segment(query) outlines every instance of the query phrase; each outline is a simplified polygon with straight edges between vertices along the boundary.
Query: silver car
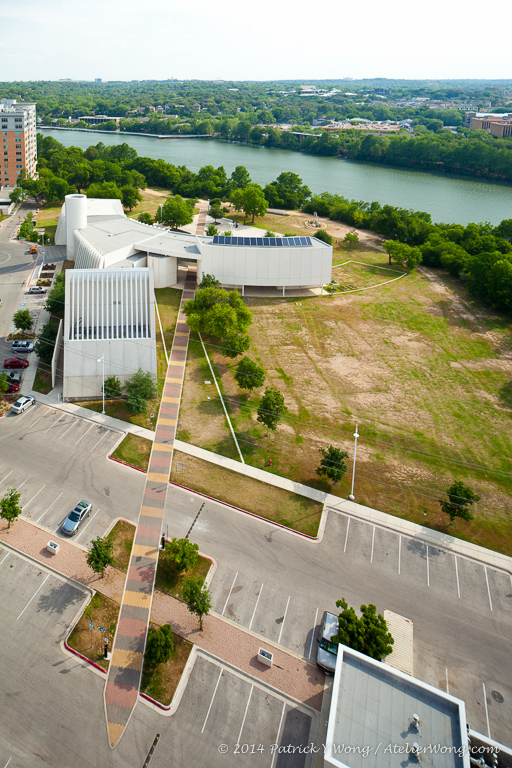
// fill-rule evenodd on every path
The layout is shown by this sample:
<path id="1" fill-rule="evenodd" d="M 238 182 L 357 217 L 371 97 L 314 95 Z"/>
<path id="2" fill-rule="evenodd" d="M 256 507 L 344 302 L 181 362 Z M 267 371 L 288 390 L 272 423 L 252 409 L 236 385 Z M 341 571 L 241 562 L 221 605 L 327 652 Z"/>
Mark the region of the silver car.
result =
<path id="1" fill-rule="evenodd" d="M 337 615 L 324 611 L 321 627 L 321 633 L 317 655 L 317 665 L 330 674 L 334 674 L 336 666 L 338 647 L 336 643 L 331 642 L 331 637 L 337 633 L 339 626 L 338 617 Z"/>
<path id="2" fill-rule="evenodd" d="M 35 403 L 35 397 L 30 395 L 28 396 L 24 396 L 18 399 L 11 407 L 11 411 L 17 414 L 22 413 L 29 407 Z"/>
<path id="3" fill-rule="evenodd" d="M 78 530 L 85 518 L 89 516 L 92 509 L 92 504 L 82 499 L 68 515 L 62 526 L 61 530 L 63 534 L 70 536 L 74 535 Z"/>

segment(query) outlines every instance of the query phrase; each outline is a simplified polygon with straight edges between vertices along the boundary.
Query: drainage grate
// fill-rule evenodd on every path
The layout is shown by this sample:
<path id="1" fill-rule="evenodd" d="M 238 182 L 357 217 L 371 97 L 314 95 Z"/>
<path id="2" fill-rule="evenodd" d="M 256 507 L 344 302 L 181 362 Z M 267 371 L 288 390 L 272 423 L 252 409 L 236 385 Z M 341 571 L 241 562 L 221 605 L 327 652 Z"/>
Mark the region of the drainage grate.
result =
<path id="1" fill-rule="evenodd" d="M 492 698 L 498 703 L 500 703 L 500 704 L 504 702 L 504 698 L 503 696 L 499 691 L 493 690 L 491 693 Z"/>

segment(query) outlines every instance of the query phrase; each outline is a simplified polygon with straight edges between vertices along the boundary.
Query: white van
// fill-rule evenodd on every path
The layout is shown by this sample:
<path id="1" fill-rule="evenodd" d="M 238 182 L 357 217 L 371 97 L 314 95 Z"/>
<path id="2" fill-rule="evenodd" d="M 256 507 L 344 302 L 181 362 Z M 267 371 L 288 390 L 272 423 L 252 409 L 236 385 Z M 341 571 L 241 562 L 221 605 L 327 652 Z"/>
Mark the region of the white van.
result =
<path id="1" fill-rule="evenodd" d="M 338 620 L 338 616 L 329 612 L 325 611 L 322 619 L 317 656 L 317 665 L 329 674 L 334 674 L 335 670 L 338 650 L 338 644 L 331 642 L 331 637 L 337 633 L 339 625 Z"/>

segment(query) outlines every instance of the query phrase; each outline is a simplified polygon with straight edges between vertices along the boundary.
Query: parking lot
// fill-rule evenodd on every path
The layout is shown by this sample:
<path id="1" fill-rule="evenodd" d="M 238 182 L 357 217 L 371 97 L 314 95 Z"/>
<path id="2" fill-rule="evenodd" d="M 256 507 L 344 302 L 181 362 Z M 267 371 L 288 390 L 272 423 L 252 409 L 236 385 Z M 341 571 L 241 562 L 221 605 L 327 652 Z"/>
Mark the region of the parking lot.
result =
<path id="1" fill-rule="evenodd" d="M 73 540 L 85 545 L 98 536 L 102 536 L 116 516 L 137 520 L 144 479 L 142 474 L 132 472 L 121 465 L 107 461 L 107 457 L 121 437 L 121 433 L 75 415 L 37 403 L 20 415 L 8 414 L 1 423 L 3 437 L 13 450 L 3 451 L 0 461 L 0 495 L 12 486 L 22 493 L 21 501 L 24 517 L 47 528 L 57 536 L 61 535 L 60 526 L 69 512 L 79 500 L 85 499 L 94 505 L 91 514 L 82 525 Z M 111 497 L 113 482 L 116 486 L 116 494 Z"/>

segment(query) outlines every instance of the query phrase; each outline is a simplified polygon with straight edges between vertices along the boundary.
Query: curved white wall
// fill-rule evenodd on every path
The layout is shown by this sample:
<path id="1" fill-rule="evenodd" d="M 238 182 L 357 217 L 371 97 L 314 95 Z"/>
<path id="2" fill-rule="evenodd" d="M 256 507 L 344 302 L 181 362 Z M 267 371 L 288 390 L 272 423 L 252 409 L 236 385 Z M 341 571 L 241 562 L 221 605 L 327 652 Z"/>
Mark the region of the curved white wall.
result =
<path id="1" fill-rule="evenodd" d="M 73 235 L 74 251 L 76 255 L 75 268 L 80 269 L 97 269 L 105 266 L 105 258 L 103 254 L 92 245 L 89 242 L 79 231 L 75 231 Z"/>
<path id="2" fill-rule="evenodd" d="M 75 256 L 75 240 L 74 235 L 75 231 L 87 227 L 87 197 L 83 194 L 72 194 L 65 197 L 66 225 L 67 243 L 66 241 L 68 259 L 74 260 Z"/>
<path id="3" fill-rule="evenodd" d="M 153 268 L 154 280 L 154 287 L 159 288 L 168 287 L 177 283 L 177 259 L 171 256 L 161 256 L 149 253 L 147 260 L 147 266 Z"/>

